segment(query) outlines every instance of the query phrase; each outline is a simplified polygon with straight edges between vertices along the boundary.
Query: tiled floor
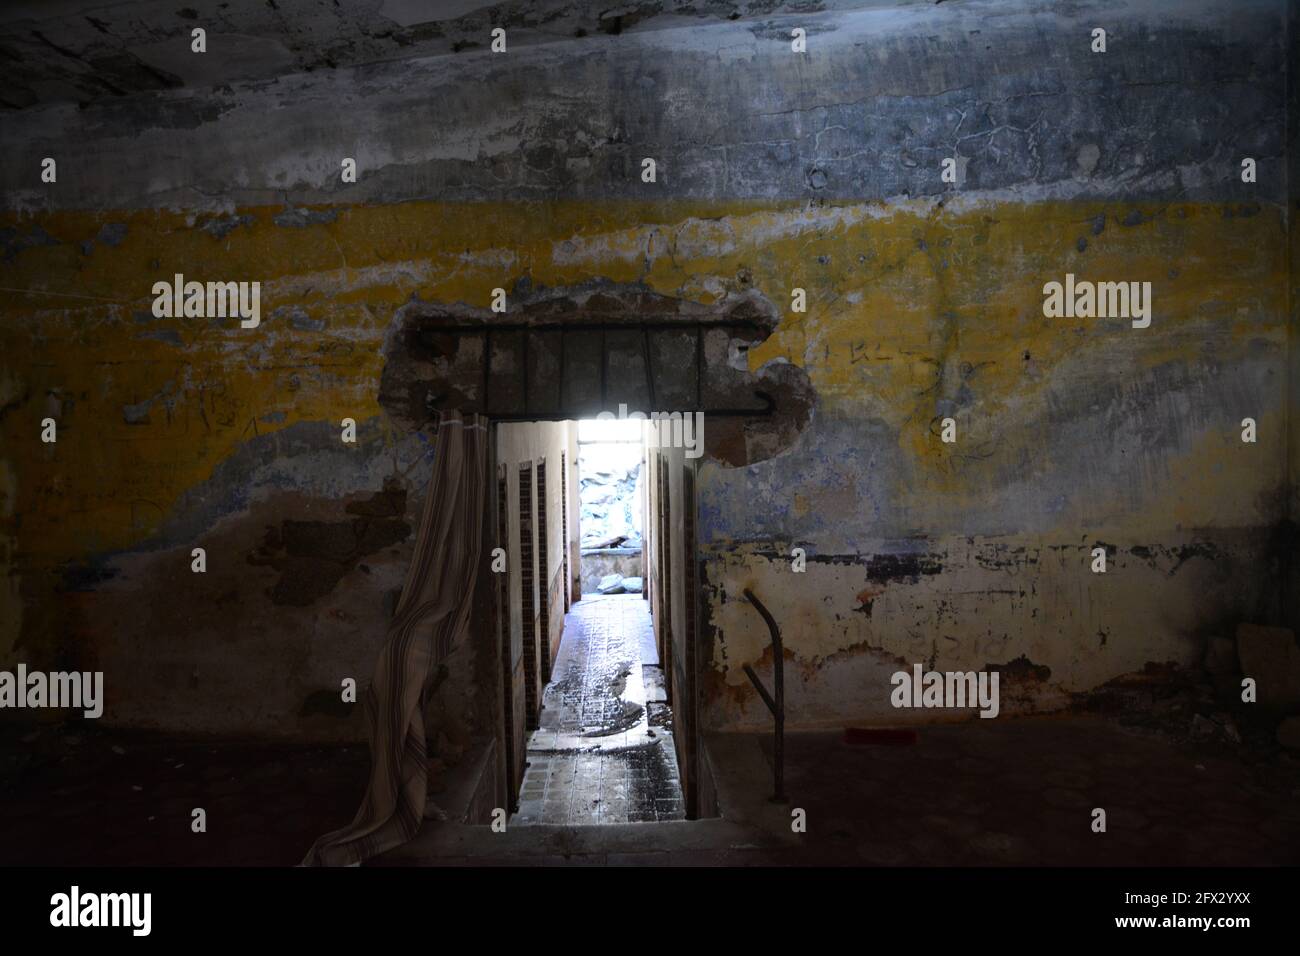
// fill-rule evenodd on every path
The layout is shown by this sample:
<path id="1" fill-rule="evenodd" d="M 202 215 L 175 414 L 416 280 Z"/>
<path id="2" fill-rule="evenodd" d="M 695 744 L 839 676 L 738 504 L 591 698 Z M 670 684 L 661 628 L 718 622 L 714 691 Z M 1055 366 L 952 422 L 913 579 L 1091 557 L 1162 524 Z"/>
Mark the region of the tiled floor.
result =
<path id="1" fill-rule="evenodd" d="M 602 824 L 684 819 L 684 807 L 671 730 L 671 717 L 663 693 L 647 602 L 638 595 L 616 595 L 590 598 L 574 605 L 566 618 L 563 640 L 553 671 L 554 680 L 545 690 L 539 728 L 529 737 L 526 772 L 518 810 L 510 824 Z"/>

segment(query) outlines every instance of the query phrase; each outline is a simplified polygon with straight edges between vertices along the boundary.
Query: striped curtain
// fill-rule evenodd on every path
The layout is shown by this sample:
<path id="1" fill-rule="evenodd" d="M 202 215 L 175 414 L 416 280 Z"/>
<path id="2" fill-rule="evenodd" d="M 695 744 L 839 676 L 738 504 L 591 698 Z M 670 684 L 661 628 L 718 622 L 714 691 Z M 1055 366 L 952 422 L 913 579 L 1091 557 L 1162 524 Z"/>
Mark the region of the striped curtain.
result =
<path id="1" fill-rule="evenodd" d="M 370 739 L 371 769 L 367 792 L 351 825 L 318 838 L 303 865 L 352 865 L 410 840 L 419 829 L 425 807 L 428 769 L 424 720 L 426 697 L 436 667 L 466 635 L 480 562 L 487 484 L 488 430 L 486 419 L 447 411 L 439 424 L 433 462 L 411 565 L 364 703 Z"/>

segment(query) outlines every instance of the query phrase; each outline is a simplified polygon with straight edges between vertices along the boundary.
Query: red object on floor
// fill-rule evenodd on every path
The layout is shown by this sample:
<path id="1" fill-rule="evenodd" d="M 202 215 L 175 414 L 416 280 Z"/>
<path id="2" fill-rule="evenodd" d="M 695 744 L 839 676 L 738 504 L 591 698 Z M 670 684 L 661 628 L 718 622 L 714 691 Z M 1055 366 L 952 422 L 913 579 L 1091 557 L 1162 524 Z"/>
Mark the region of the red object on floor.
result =
<path id="1" fill-rule="evenodd" d="M 915 729 L 880 729 L 846 728 L 844 732 L 844 743 L 854 745 L 880 744 L 887 745 L 911 745 L 917 743 L 918 735 Z"/>

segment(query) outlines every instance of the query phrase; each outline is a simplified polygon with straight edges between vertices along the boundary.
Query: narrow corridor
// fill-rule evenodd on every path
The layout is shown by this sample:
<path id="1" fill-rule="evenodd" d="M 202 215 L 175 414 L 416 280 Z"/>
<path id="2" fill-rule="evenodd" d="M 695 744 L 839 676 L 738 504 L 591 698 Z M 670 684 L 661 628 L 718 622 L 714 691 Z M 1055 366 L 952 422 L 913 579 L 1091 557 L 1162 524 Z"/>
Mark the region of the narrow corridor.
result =
<path id="1" fill-rule="evenodd" d="M 553 671 L 554 679 L 545 689 L 539 727 L 528 739 L 526 771 L 518 809 L 510 824 L 563 824 L 584 825 L 685 819 L 684 806 L 672 735 L 671 714 L 665 697 L 648 604 L 639 594 L 594 596 L 575 603 L 566 617 L 562 643 Z"/>

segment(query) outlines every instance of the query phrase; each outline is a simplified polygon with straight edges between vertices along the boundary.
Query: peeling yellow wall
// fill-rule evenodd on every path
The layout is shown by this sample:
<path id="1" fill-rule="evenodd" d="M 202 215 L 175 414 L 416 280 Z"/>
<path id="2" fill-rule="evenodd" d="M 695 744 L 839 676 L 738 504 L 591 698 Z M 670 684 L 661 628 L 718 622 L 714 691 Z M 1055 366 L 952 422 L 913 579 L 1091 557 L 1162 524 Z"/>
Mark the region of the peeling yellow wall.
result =
<path id="1" fill-rule="evenodd" d="M 1101 440 L 1117 408 L 1140 417 L 1153 395 L 1136 386 L 1157 370 L 1194 366 L 1207 382 L 1231 378 L 1242 363 L 1284 366 L 1287 242 L 1280 209 L 1208 205 L 971 202 L 936 204 L 601 203 L 400 205 L 328 209 L 334 220 L 304 227 L 277 226 L 274 208 L 239 209 L 250 221 L 217 238 L 207 220 L 161 212 L 60 213 L 0 220 L 22 237 L 39 225 L 55 242 L 24 247 L 0 264 L 4 301 L 0 484 L 6 578 L 0 653 L 36 657 L 62 644 L 73 621 L 56 595 L 65 567 L 144 545 L 187 549 L 187 542 L 160 538 L 180 503 L 255 436 L 350 416 L 380 436 L 380 449 L 398 441 L 377 401 L 382 342 L 397 309 L 411 299 L 488 306 L 493 287 L 574 285 L 594 278 L 643 283 L 657 292 L 710 304 L 735 291 L 757 288 L 786 313 L 778 332 L 748 356 L 751 369 L 776 358 L 806 367 L 819 398 L 814 423 L 868 421 L 885 437 L 880 507 L 907 519 L 878 538 L 934 537 L 957 574 L 923 581 L 924 622 L 953 587 L 989 588 L 974 559 L 955 554 L 970 520 L 1006 491 L 1007 474 L 1062 483 L 1060 439 L 1050 433 L 1062 402 Z M 1259 444 L 1243 447 L 1234 432 L 1192 415 L 1180 436 L 1150 436 L 1150 484 L 1026 517 L 1023 547 L 1082 546 L 1089 535 L 1131 544 L 1184 543 L 1192 529 L 1260 529 L 1275 520 L 1285 473 L 1284 389 L 1279 376 L 1272 401 L 1228 416 L 1255 415 Z M 746 554 L 750 544 L 778 539 L 739 477 L 716 468 L 701 475 L 703 497 L 719 507 L 702 522 L 717 576 L 729 594 L 757 574 L 774 610 L 798 621 L 788 647 L 810 667 L 872 640 L 862 621 L 845 619 L 862 584 L 850 571 L 818 569 L 803 579 L 771 578 L 770 559 Z M 995 660 L 1051 660 L 1077 690 L 1149 660 L 1175 656 L 1174 633 L 1189 626 L 1170 608 L 1150 608 L 1124 625 L 1149 636 L 1094 665 L 1070 668 L 1084 624 L 1064 629 L 1052 649 L 1043 649 L 1042 620 L 1009 606 L 990 622 L 964 611 L 950 625 L 959 640 L 998 630 Z M 790 464 L 806 451 L 798 442 L 772 470 L 750 470 L 789 511 L 791 528 L 816 531 L 813 550 L 841 554 L 876 536 L 857 487 L 835 478 L 856 465 Z M 1149 330 L 1097 319 L 1044 319 L 1042 285 L 1069 271 L 1082 281 L 1151 280 L 1155 310 Z M 189 280 L 262 282 L 262 326 L 151 317 L 151 287 L 177 273 Z M 741 686 L 740 664 L 763 654 L 742 611 L 720 600 L 709 617 L 721 633 L 713 664 L 724 686 Z M 1151 587 L 1131 576 L 1109 596 L 1084 591 L 1041 598 L 1036 606 L 1049 618 L 1079 599 L 1138 609 Z M 856 688 L 837 678 L 822 698 L 814 677 L 807 693 L 809 722 L 852 713 Z M 959 445 L 943 445 L 932 428 L 938 401 L 958 402 Z M 111 222 L 127 226 L 120 244 L 83 246 Z M 902 614 L 901 592 L 873 609 L 872 624 Z M 40 443 L 40 422 L 48 413 L 60 423 L 57 445 Z M 932 641 L 897 637 L 884 651 L 907 655 Z M 144 424 L 127 423 L 123 408 L 151 401 Z M 808 292 L 807 314 L 788 311 L 794 286 Z M 977 662 L 989 641 L 981 638 L 953 660 Z M 785 489 L 779 477 L 804 467 L 808 484 Z M 720 699 L 716 725 L 746 712 Z M 1176 410 L 1157 409 L 1157 428 L 1172 427 Z M 155 599 L 149 581 L 138 581 L 140 607 Z M 1014 509 L 999 501 L 1007 528 L 1014 533 Z M 132 625 L 146 638 L 149 615 Z"/>

